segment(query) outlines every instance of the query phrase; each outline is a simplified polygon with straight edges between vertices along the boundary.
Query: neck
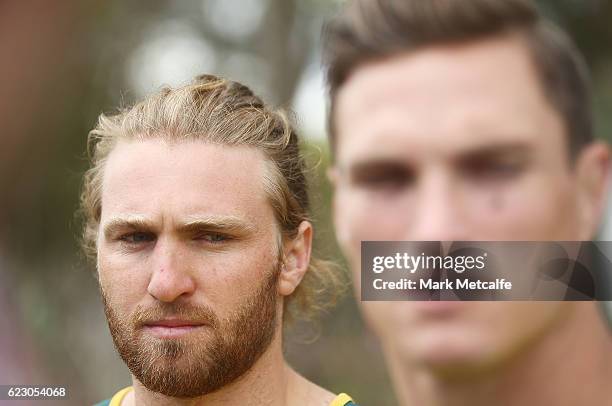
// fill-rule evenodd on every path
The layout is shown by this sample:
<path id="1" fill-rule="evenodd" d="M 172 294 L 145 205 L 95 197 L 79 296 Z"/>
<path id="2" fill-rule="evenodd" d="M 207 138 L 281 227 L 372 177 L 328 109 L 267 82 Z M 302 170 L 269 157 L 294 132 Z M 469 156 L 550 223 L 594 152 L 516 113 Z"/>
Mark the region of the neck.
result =
<path id="1" fill-rule="evenodd" d="M 609 331 L 602 321 L 595 302 L 575 303 L 575 309 L 564 324 L 550 332 L 510 361 L 473 378 L 459 380 L 442 377 L 430 370 L 419 369 L 402 361 L 400 355 L 385 351 L 397 395 L 402 406 L 420 405 L 427 406 L 504 406 L 541 404 L 563 406 L 608 404 L 611 392 L 609 383 L 612 379 L 612 342 Z"/>
<path id="2" fill-rule="evenodd" d="M 123 405 L 144 405 L 159 406 L 164 405 L 197 406 L 201 405 L 212 406 L 224 405 L 228 406 L 254 404 L 266 406 L 281 406 L 288 404 L 287 400 L 295 385 L 295 374 L 286 363 L 282 354 L 281 336 L 278 332 L 269 347 L 246 373 L 235 381 L 212 393 L 195 398 L 184 399 L 170 397 L 148 390 L 133 376 L 133 391 L 127 395 Z"/>

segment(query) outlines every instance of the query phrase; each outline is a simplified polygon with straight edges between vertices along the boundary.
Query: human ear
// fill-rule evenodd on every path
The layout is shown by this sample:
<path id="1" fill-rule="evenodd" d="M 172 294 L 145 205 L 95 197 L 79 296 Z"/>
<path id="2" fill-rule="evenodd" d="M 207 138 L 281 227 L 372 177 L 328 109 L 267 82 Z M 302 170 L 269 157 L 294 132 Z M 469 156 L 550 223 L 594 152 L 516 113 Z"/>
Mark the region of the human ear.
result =
<path id="1" fill-rule="evenodd" d="M 593 239 L 597 232 L 601 222 L 608 190 L 609 178 L 610 152 L 609 147 L 605 143 L 597 141 L 585 146 L 578 156 L 576 163 L 576 170 L 578 189 L 578 208 L 581 222 L 580 227 L 580 234 L 581 240 L 589 240 Z"/>
<path id="2" fill-rule="evenodd" d="M 284 249 L 284 258 L 279 277 L 278 290 L 280 295 L 287 296 L 293 293 L 299 285 L 308 269 L 310 263 L 310 259 L 312 247 L 313 231 L 312 225 L 307 221 L 302 221 L 298 229 L 296 236 L 290 241 L 285 244 Z"/>

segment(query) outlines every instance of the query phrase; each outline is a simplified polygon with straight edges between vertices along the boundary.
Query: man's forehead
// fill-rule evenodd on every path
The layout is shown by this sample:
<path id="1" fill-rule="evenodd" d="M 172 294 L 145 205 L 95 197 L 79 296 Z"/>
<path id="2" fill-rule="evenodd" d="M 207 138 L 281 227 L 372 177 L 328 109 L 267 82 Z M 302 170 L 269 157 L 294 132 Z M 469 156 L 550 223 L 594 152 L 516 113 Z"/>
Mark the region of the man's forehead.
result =
<path id="1" fill-rule="evenodd" d="M 169 144 L 154 139 L 145 141 L 121 142 L 111 153 L 105 165 L 102 189 L 102 204 L 103 212 L 144 214 L 164 209 L 179 210 L 187 215 L 192 214 L 212 213 L 230 215 L 248 210 L 253 211 L 255 207 L 265 203 L 265 194 L 263 184 L 265 162 L 262 153 L 254 148 L 216 145 L 195 140 Z"/>
<path id="2" fill-rule="evenodd" d="M 145 167 L 144 163 L 155 162 L 159 167 L 170 168 L 183 164 L 189 165 L 197 163 L 199 167 L 205 167 L 215 168 L 221 166 L 233 165 L 236 169 L 261 166 L 264 160 L 264 155 L 260 150 L 252 146 L 244 145 L 228 145 L 209 142 L 204 138 L 187 138 L 158 136 L 160 137 L 120 139 L 113 148 L 108 157 L 106 162 L 118 162 L 127 167 Z"/>
<path id="3" fill-rule="evenodd" d="M 530 59 L 523 43 L 506 37 L 454 47 L 434 47 L 379 61 L 359 67 L 339 91 L 335 116 L 338 159 L 362 155 L 367 156 L 377 153 L 393 154 L 404 153 L 421 154 L 419 148 L 424 146 L 442 151 L 456 152 L 481 146 L 509 143 L 542 142 L 547 135 L 556 136 L 563 132 L 562 120 L 544 97 Z M 516 57 L 522 53 L 525 57 L 517 62 Z"/>
<path id="4" fill-rule="evenodd" d="M 392 95 L 394 90 L 401 91 L 401 86 L 411 86 L 417 90 L 423 78 L 431 77 L 443 83 L 448 76 L 459 84 L 477 79 L 485 79 L 483 75 L 498 79 L 502 78 L 501 84 L 507 83 L 513 79 L 508 73 L 508 68 L 516 69 L 521 68 L 533 80 L 527 85 L 539 84 L 531 51 L 523 35 L 517 34 L 502 34 L 463 42 L 434 44 L 403 52 L 402 51 L 377 59 L 356 66 L 339 90 L 339 96 L 347 92 L 347 84 L 358 82 L 363 88 L 370 86 L 372 90 L 380 90 L 380 85 L 386 82 L 395 85 L 381 89 Z M 425 88 L 431 88 L 431 83 L 426 83 Z M 403 79 L 400 84 L 398 77 Z"/>

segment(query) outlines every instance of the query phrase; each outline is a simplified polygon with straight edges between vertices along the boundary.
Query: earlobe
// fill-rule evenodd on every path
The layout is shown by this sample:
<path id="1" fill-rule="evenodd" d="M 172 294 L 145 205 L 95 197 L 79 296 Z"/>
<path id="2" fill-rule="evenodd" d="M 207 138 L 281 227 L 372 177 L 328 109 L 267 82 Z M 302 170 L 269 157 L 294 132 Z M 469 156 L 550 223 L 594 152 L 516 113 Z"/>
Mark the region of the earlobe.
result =
<path id="1" fill-rule="evenodd" d="M 280 271 L 278 287 L 279 294 L 283 296 L 288 296 L 292 294 L 299 285 L 308 269 L 311 255 L 313 231 L 312 226 L 309 222 L 303 221 L 300 225 L 297 234 L 294 239 L 285 244 L 283 260 Z"/>
<path id="2" fill-rule="evenodd" d="M 579 197 L 578 198 L 579 209 L 582 219 L 582 234 L 581 239 L 585 240 L 589 240 L 593 238 L 597 232 L 603 213 L 607 196 L 609 180 L 610 151 L 608 145 L 602 142 L 595 142 L 583 148 L 579 156 L 576 164 Z"/>

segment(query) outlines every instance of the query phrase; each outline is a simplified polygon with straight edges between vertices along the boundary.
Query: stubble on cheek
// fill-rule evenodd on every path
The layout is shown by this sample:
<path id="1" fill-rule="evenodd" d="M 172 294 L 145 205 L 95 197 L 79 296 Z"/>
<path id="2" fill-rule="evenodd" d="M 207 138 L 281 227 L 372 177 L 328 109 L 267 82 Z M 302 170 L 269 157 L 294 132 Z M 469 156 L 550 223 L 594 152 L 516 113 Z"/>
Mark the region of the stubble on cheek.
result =
<path id="1" fill-rule="evenodd" d="M 137 307 L 130 316 L 118 315 L 110 298 L 102 292 L 104 307 L 112 337 L 119 354 L 135 377 L 149 390 L 173 397 L 191 398 L 215 391 L 233 381 L 249 370 L 270 345 L 278 327 L 276 287 L 280 267 L 274 266 L 258 289 L 226 317 L 219 319 L 209 307 L 169 303 L 158 303 L 152 308 Z M 187 336 L 169 340 L 161 339 L 144 333 L 145 323 L 177 315 L 184 319 L 206 324 L 204 330 Z"/>

